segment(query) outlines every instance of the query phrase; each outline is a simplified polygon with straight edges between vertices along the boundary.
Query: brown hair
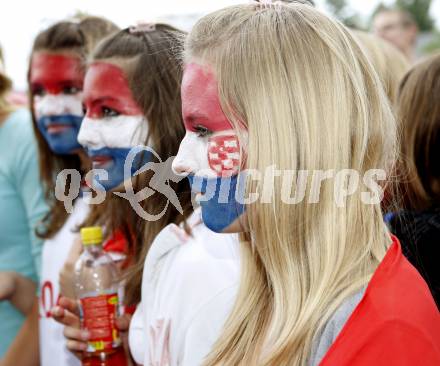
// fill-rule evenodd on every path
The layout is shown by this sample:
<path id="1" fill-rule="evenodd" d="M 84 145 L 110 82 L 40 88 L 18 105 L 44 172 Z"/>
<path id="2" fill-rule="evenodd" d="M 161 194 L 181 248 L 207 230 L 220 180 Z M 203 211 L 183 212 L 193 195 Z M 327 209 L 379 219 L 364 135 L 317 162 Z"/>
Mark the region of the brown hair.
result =
<path id="1" fill-rule="evenodd" d="M 99 41 L 110 34 L 117 31 L 118 27 L 110 21 L 97 17 L 86 17 L 79 22 L 62 21 L 55 24 L 38 34 L 34 42 L 31 55 L 38 51 L 48 50 L 49 51 L 67 51 L 77 53 L 83 60 L 85 65 L 88 56 Z M 64 169 L 74 169 L 81 171 L 79 156 L 73 155 L 58 155 L 53 152 L 37 127 L 33 104 L 33 94 L 31 88 L 29 88 L 29 97 L 33 123 L 39 151 L 39 159 L 40 175 L 45 187 L 45 196 L 50 206 L 50 210 L 43 220 L 42 226 L 37 230 L 37 234 L 44 239 L 49 238 L 56 234 L 64 224 L 67 219 L 68 214 L 64 208 L 63 203 L 54 199 L 55 182 L 54 178 L 58 172 Z M 31 64 L 29 64 L 28 73 L 28 83 L 30 87 L 30 80 Z"/>
<path id="2" fill-rule="evenodd" d="M 440 105 L 437 101 L 440 95 L 440 53 L 418 64 L 411 69 L 402 80 L 398 100 L 398 116 L 401 123 L 402 140 L 401 145 L 401 159 L 398 170 L 404 177 L 400 187 L 404 195 L 403 205 L 405 209 L 420 211 L 425 210 L 440 204 L 440 167 L 437 160 L 440 155 Z"/>
<path id="3" fill-rule="evenodd" d="M 134 98 L 143 111 L 148 122 L 149 132 L 148 140 L 163 161 L 176 154 L 185 131 L 181 115 L 181 106 L 180 87 L 182 76 L 182 68 L 179 53 L 183 45 L 185 33 L 165 24 L 156 24 L 151 31 L 132 31 L 131 28 L 122 30 L 101 43 L 94 52 L 92 61 L 115 59 L 127 61 L 124 68 Z M 110 231 L 121 230 L 128 242 L 134 265 L 129 268 L 126 290 L 126 303 L 133 304 L 139 301 L 144 261 L 151 244 L 158 233 L 169 223 L 181 223 L 192 211 L 188 181 L 185 179 L 176 184 L 171 182 L 170 187 L 177 193 L 184 212 L 183 216 L 170 204 L 164 215 L 157 221 L 147 221 L 137 215 L 127 201 L 118 197 L 113 197 L 107 201 L 100 213 L 99 221 Z M 144 210 L 153 215 L 161 212 L 168 202 L 165 196 L 157 192 L 142 202 Z M 140 190 L 148 185 L 149 177 L 139 176 L 135 180 L 135 189 Z"/>
<path id="4" fill-rule="evenodd" d="M 8 102 L 5 97 L 5 96 L 12 86 L 12 82 L 11 81 L 4 72 L 0 69 L 0 114 L 4 113 L 4 112 L 8 113 L 11 108 Z M 4 62 L 3 51 L 0 45 L 0 66 L 4 65 Z"/>

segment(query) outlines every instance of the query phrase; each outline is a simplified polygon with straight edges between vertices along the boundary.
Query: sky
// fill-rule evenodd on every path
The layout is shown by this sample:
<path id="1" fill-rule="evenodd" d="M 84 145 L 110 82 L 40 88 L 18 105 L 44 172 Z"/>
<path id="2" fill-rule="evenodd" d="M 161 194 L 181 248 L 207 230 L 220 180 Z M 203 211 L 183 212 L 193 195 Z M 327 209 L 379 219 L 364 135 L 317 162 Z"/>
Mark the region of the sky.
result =
<path id="1" fill-rule="evenodd" d="M 57 21 L 74 14 L 79 10 L 95 15 L 103 16 L 111 20 L 121 27 L 126 27 L 140 20 L 155 21 L 163 19 L 175 21 L 175 26 L 183 26 L 181 22 L 186 19 L 185 14 L 203 14 L 225 6 L 245 2 L 245 0 L 125 0 L 118 2 L 103 0 L 77 0 L 73 1 L 63 0 L 40 0 L 36 1 L 18 0 L 8 1 L 6 8 L 4 0 L 2 4 L 4 8 L 0 12 L 0 44 L 2 45 L 6 61 L 6 71 L 13 80 L 16 90 L 26 90 L 26 73 L 29 55 L 33 40 L 37 33 Z M 367 19 L 380 0 L 350 0 L 349 5 Z M 431 12 L 440 27 L 440 0 L 434 0 Z M 315 0 L 317 6 L 325 11 L 324 0 Z M 391 0 L 384 0 L 385 3 L 391 3 Z"/>

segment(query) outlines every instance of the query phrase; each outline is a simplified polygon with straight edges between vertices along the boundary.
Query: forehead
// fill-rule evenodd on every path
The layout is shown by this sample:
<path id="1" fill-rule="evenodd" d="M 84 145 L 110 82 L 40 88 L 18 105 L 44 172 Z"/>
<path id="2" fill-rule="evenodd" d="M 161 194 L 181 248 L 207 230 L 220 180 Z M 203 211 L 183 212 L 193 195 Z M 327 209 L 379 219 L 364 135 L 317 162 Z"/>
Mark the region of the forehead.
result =
<path id="1" fill-rule="evenodd" d="M 386 11 L 388 12 L 383 12 L 378 14 L 375 18 L 374 21 L 374 25 L 376 28 L 380 28 L 386 26 L 390 24 L 394 24 L 400 22 L 402 19 L 401 13 L 392 11 Z"/>
<path id="2" fill-rule="evenodd" d="M 80 56 L 63 54 L 43 52 L 36 52 L 32 55 L 30 75 L 31 82 L 39 82 L 43 83 L 48 82 L 53 82 L 65 80 L 78 80 L 83 78 L 83 70 Z"/>
<path id="3" fill-rule="evenodd" d="M 224 116 L 220 103 L 218 92 L 218 85 L 217 80 L 213 71 L 209 66 L 195 63 L 190 63 L 185 66 L 182 83 L 182 97 L 183 113 L 196 115 L 208 112 L 212 115 Z"/>
<path id="4" fill-rule="evenodd" d="M 218 97 L 217 88 L 217 81 L 215 77 L 214 73 L 210 67 L 206 65 L 202 65 L 195 63 L 190 63 L 185 67 L 184 71 L 182 83 L 182 92 L 188 96 L 192 95 L 197 96 L 202 95 L 206 95 L 210 97 Z"/>
<path id="5" fill-rule="evenodd" d="M 112 63 L 99 61 L 91 64 L 87 70 L 84 82 L 84 91 L 87 96 L 100 95 L 104 94 L 109 97 L 114 96 L 133 96 L 124 72 L 120 67 Z"/>

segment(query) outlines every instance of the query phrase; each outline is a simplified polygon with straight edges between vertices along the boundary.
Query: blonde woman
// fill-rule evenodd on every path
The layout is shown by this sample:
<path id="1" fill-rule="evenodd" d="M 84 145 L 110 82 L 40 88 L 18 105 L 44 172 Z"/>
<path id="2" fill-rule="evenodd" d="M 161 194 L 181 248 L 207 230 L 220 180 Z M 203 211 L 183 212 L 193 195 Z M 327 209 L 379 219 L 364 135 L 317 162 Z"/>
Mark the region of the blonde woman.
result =
<path id="1" fill-rule="evenodd" d="M 201 204 L 203 221 L 213 230 L 224 232 L 242 232 L 242 275 L 238 297 L 215 346 L 205 361 L 205 365 L 365 365 L 440 364 L 440 317 L 426 283 L 403 256 L 398 240 L 390 235 L 382 220 L 379 184 L 395 154 L 395 120 L 380 81 L 363 51 L 346 28 L 308 5 L 265 2 L 234 6 L 213 13 L 199 20 L 190 33 L 185 50 L 185 68 L 182 85 L 183 120 L 187 131 L 173 165 L 175 172 L 189 175 L 193 190 Z M 218 187 L 224 193 L 227 184 L 234 193 L 218 194 Z M 248 177 L 245 191 L 242 183 Z"/>

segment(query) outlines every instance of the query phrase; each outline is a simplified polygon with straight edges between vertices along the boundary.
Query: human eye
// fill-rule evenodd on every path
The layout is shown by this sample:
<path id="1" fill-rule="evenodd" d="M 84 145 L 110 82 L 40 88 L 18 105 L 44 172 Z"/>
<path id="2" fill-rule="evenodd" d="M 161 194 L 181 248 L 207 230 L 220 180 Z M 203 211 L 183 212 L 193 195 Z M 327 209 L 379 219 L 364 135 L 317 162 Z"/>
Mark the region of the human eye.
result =
<path id="1" fill-rule="evenodd" d="M 46 90 L 40 85 L 33 85 L 31 91 L 32 89 L 32 94 L 35 96 L 44 96 L 46 94 Z"/>
<path id="2" fill-rule="evenodd" d="M 101 108 L 101 112 L 103 117 L 115 117 L 120 115 L 120 113 L 113 109 L 105 106 L 102 106 Z"/>
<path id="3" fill-rule="evenodd" d="M 65 94 L 68 95 L 72 95 L 76 94 L 80 92 L 80 89 L 78 87 L 72 86 L 65 86 L 62 91 L 64 95 Z"/>
<path id="4" fill-rule="evenodd" d="M 193 127 L 199 138 L 200 137 L 206 137 L 210 136 L 213 132 L 206 127 L 202 125 L 197 125 Z"/>

